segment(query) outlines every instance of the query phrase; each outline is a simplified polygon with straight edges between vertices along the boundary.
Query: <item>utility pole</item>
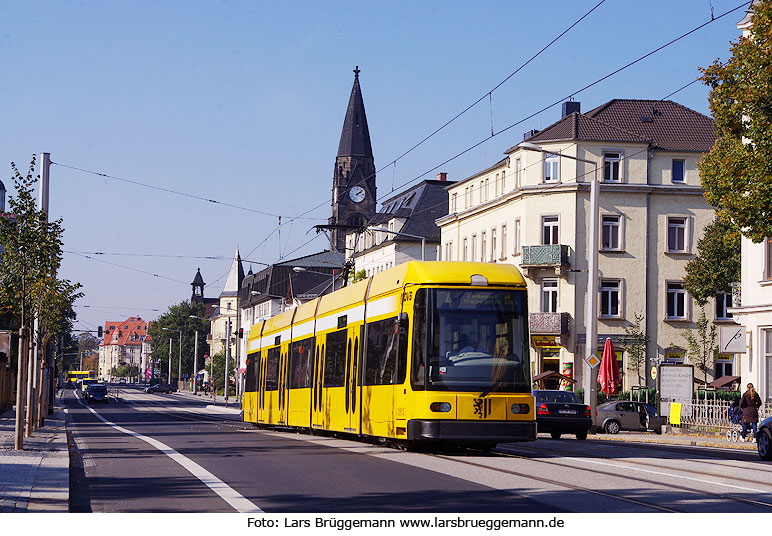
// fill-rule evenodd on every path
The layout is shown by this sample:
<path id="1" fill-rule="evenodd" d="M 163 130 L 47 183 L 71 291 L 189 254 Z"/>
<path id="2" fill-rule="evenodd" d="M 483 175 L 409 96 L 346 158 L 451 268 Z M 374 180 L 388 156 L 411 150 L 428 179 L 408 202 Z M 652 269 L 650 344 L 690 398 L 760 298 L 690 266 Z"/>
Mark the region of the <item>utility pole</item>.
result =
<path id="1" fill-rule="evenodd" d="M 169 347 L 168 368 L 168 374 L 167 383 L 171 385 L 172 359 L 172 339 L 170 336 L 169 343 Z"/>
<path id="2" fill-rule="evenodd" d="M 196 328 L 195 335 L 194 352 L 193 375 L 193 393 L 197 395 L 197 364 L 198 342 L 198 331 Z"/>
<path id="3" fill-rule="evenodd" d="M 181 365 L 182 343 L 182 330 L 179 331 L 180 336 L 179 343 L 179 347 L 178 370 L 177 384 L 178 383 L 177 389 L 181 390 L 181 386 L 180 383 L 182 379 L 181 370 Z"/>
<path id="4" fill-rule="evenodd" d="M 228 392 L 230 352 L 231 338 L 231 321 L 230 317 L 227 317 L 226 324 L 226 346 L 225 369 L 225 375 L 224 373 L 225 380 L 224 385 L 225 389 L 224 393 L 225 399 L 225 404 L 227 407 L 228 401 Z"/>

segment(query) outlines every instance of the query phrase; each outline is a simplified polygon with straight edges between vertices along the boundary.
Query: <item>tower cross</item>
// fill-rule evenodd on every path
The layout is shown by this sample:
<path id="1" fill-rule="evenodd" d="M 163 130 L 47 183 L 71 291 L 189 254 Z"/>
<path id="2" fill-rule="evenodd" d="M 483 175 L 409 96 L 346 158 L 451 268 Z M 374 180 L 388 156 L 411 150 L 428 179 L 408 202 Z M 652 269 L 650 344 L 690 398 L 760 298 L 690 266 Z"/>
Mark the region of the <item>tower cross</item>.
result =
<path id="1" fill-rule="evenodd" d="M 355 73 L 355 77 L 358 78 L 359 73 L 361 72 L 358 67 L 358 64 L 355 68 L 355 70 L 353 72 Z"/>

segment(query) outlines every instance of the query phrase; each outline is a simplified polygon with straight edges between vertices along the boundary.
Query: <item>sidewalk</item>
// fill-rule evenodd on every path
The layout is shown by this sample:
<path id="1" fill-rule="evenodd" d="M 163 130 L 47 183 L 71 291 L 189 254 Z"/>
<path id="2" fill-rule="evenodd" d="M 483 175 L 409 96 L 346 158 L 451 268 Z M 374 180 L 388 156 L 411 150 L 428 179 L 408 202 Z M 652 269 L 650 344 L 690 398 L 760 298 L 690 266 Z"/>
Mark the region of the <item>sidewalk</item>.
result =
<path id="1" fill-rule="evenodd" d="M 69 506 L 69 460 L 64 411 L 59 407 L 54 407 L 54 414 L 45 418 L 45 426 L 33 433 L 32 437 L 24 437 L 23 450 L 19 451 L 14 450 L 15 409 L 0 415 L 0 513 L 17 512 L 52 512 L 67 513 Z"/>
<path id="2" fill-rule="evenodd" d="M 615 441 L 628 442 L 651 443 L 664 445 L 709 447 L 750 451 L 757 452 L 756 442 L 728 442 L 725 437 L 716 435 L 694 435 L 675 433 L 657 435 L 651 432 L 646 433 L 640 432 L 622 432 L 613 435 L 607 434 L 591 434 L 588 438 L 613 442 Z"/>

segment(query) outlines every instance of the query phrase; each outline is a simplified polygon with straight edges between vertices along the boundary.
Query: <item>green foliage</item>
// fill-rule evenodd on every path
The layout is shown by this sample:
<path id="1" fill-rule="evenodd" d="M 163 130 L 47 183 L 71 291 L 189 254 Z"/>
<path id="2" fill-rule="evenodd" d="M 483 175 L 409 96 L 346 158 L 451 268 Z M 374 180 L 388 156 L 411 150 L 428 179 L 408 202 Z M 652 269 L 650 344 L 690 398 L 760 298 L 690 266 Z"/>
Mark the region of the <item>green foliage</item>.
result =
<path id="1" fill-rule="evenodd" d="M 199 332 L 198 366 L 203 367 L 206 344 L 206 336 L 209 331 L 209 324 L 202 304 L 184 301 L 179 304 L 170 306 L 167 312 L 151 323 L 147 333 L 151 336 L 151 355 L 153 360 L 161 365 L 161 370 L 168 372 L 169 348 L 171 338 L 172 377 L 176 378 L 178 370 L 178 362 L 180 358 L 180 332 L 182 336 L 181 367 L 183 374 L 192 374 L 193 368 L 195 340 L 195 330 Z"/>
<path id="2" fill-rule="evenodd" d="M 729 284 L 740 281 L 741 259 L 741 232 L 728 221 L 718 219 L 705 227 L 703 236 L 697 243 L 698 255 L 687 263 L 684 281 L 684 287 L 700 306 L 704 306 L 709 298 L 713 298 L 720 292 L 728 293 L 732 290 Z"/>
<path id="3" fill-rule="evenodd" d="M 224 382 L 225 360 L 225 352 L 221 352 L 212 356 L 214 367 L 212 373 L 213 378 L 219 394 L 224 393 Z M 235 378 L 236 363 L 232 355 L 229 364 L 229 379 L 232 385 Z"/>
<path id="4" fill-rule="evenodd" d="M 627 336 L 627 344 L 625 349 L 628 357 L 628 370 L 636 373 L 638 377 L 638 385 L 641 385 L 641 369 L 644 369 L 645 375 L 646 351 L 650 338 L 646 335 L 642 326 L 644 318 L 642 314 L 635 313 L 635 323 L 631 326 L 625 326 L 624 329 Z"/>
<path id="5" fill-rule="evenodd" d="M 111 377 L 127 378 L 139 376 L 139 368 L 137 365 L 127 364 L 123 364 L 118 366 L 114 366 L 111 371 Z"/>
<path id="6" fill-rule="evenodd" d="M 364 269 L 357 271 L 353 276 L 352 284 L 353 283 L 355 283 L 359 281 L 367 278 L 366 271 Z"/>
<path id="7" fill-rule="evenodd" d="M 772 236 L 772 52 L 772 0 L 761 0 L 753 3 L 751 37 L 740 37 L 731 47 L 732 56 L 724 63 L 718 60 L 703 71 L 702 81 L 711 88 L 709 99 L 718 137 L 714 147 L 698 164 L 706 199 L 717 211 L 720 218 L 730 222 L 736 228 L 741 229 L 745 236 L 758 243 L 766 236 Z"/>
<path id="8" fill-rule="evenodd" d="M 704 306 L 696 323 L 696 336 L 693 330 L 688 330 L 682 335 L 687 342 L 686 356 L 699 370 L 703 372 L 703 379 L 707 382 L 707 371 L 713 363 L 714 358 L 718 351 L 717 338 L 717 330 L 715 324 L 707 318 Z"/>
<path id="9" fill-rule="evenodd" d="M 37 208 L 34 193 L 34 189 L 37 178 L 33 176 L 35 161 L 34 155 L 26 175 L 21 174 L 14 163 L 11 164 L 16 195 L 9 199 L 9 213 L 0 217 L 0 245 L 4 248 L 2 277 L 0 281 L 0 310 L 18 320 L 18 325 L 29 325 L 34 314 L 38 314 L 41 338 L 43 343 L 60 334 L 69 332 L 75 315 L 71 308 L 74 301 L 83 295 L 78 291 L 80 284 L 56 278 L 61 263 L 63 230 L 62 220 L 48 221 L 46 212 Z"/>

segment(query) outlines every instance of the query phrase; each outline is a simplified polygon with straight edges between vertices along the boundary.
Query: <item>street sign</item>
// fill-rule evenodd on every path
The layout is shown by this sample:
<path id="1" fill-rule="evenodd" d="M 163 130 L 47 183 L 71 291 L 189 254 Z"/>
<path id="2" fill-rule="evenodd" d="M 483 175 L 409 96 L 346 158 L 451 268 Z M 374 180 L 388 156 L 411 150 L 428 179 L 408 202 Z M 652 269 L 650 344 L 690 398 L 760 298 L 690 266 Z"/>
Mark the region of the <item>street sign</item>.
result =
<path id="1" fill-rule="evenodd" d="M 585 359 L 585 362 L 592 368 L 594 368 L 600 364 L 601 360 L 597 358 L 594 354 Z"/>
<path id="2" fill-rule="evenodd" d="M 656 366 L 652 366 L 650 372 L 650 373 L 652 380 L 656 380 L 657 378 L 657 368 Z"/>
<path id="3" fill-rule="evenodd" d="M 146 378 L 150 379 L 152 375 L 152 372 L 149 368 L 147 371 L 146 369 L 145 376 Z"/>
<path id="4" fill-rule="evenodd" d="M 737 325 L 725 325 L 719 327 L 719 353 L 746 353 L 746 340 L 745 327 Z"/>

